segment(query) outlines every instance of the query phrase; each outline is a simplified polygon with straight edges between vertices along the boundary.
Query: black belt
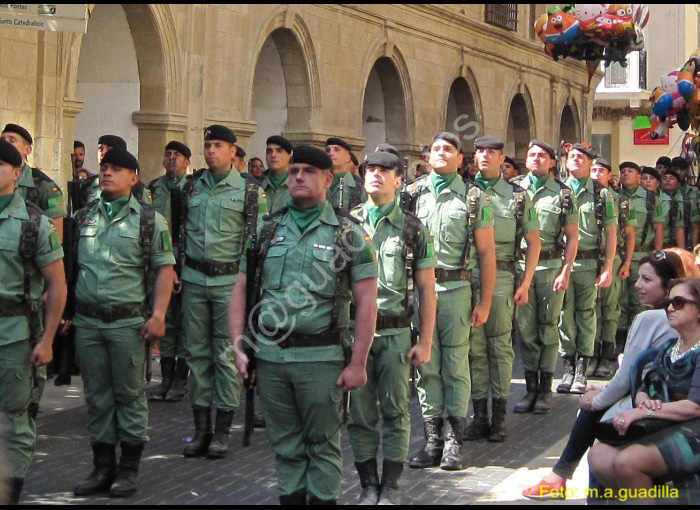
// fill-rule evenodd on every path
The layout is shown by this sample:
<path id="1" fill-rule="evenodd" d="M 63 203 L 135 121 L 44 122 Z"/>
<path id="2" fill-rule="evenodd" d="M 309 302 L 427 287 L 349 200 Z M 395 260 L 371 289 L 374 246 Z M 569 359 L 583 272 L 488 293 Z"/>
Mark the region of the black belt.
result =
<path id="1" fill-rule="evenodd" d="M 510 272 L 514 272 L 515 270 L 515 262 L 498 261 L 497 259 L 496 264 L 496 269 L 498 270 Z"/>
<path id="2" fill-rule="evenodd" d="M 4 318 L 24 316 L 28 316 L 30 312 L 30 308 L 26 305 L 22 303 L 18 303 L 13 301 L 0 300 L 0 317 Z"/>
<path id="3" fill-rule="evenodd" d="M 552 249 L 554 250 L 542 251 L 540 253 L 539 260 L 550 260 L 561 259 L 562 257 L 562 250 L 560 249 Z"/>
<path id="4" fill-rule="evenodd" d="M 101 308 L 78 301 L 76 301 L 75 307 L 76 311 L 76 315 L 99 320 L 106 323 L 112 323 L 120 320 L 141 317 L 145 318 L 148 314 L 148 307 L 146 303 L 130 303 L 118 306 L 108 309 Z"/>
<path id="5" fill-rule="evenodd" d="M 443 269 L 435 269 L 436 283 L 441 283 L 453 281 L 471 281 L 472 271 L 464 269 L 449 270 Z"/>
<path id="6" fill-rule="evenodd" d="M 185 265 L 204 274 L 208 277 L 230 275 L 237 274 L 239 270 L 239 263 L 225 263 L 203 262 L 196 261 L 186 256 Z"/>
<path id="7" fill-rule="evenodd" d="M 377 315 L 376 329 L 377 331 L 385 329 L 394 329 L 405 328 L 410 327 L 411 323 L 411 319 L 407 317 L 389 317 Z"/>
<path id="8" fill-rule="evenodd" d="M 325 332 L 317 335 L 307 335 L 283 332 L 279 333 L 270 339 L 277 341 L 277 344 L 281 349 L 296 348 L 321 347 L 335 345 L 341 345 L 341 332 L 345 330 L 329 330 Z"/>
<path id="9" fill-rule="evenodd" d="M 576 258 L 578 260 L 596 260 L 599 258 L 599 254 L 598 250 L 594 249 L 595 250 L 590 250 L 578 251 Z"/>

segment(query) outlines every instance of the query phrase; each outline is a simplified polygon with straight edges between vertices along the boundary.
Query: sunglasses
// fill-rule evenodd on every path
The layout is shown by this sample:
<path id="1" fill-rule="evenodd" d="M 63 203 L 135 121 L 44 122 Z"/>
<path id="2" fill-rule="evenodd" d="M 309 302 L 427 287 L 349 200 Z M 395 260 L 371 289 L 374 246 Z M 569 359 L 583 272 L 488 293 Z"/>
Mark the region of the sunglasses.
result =
<path id="1" fill-rule="evenodd" d="M 653 254 L 653 259 L 658 261 L 662 260 L 666 260 L 666 253 L 662 250 L 660 251 L 658 251 Z"/>
<path id="2" fill-rule="evenodd" d="M 672 305 L 674 310 L 678 311 L 683 309 L 686 304 L 697 304 L 697 301 L 689 300 L 681 296 L 676 296 L 669 299 L 665 299 L 663 302 L 663 308 L 668 310 L 669 305 Z"/>

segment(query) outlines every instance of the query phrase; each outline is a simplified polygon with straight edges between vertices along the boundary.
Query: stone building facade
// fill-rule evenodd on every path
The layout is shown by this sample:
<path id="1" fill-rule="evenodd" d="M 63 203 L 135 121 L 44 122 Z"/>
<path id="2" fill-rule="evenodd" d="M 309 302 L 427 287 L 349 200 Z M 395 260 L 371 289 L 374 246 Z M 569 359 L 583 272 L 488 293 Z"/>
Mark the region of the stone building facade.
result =
<path id="1" fill-rule="evenodd" d="M 544 54 L 532 24 L 547 7 L 543 4 L 363 5 L 101 4 L 90 5 L 87 34 L 45 32 L 0 28 L 0 96 L 0 122 L 22 123 L 36 136 L 33 164 L 54 172 L 53 176 L 64 183 L 70 175 L 70 154 L 75 137 L 87 145 L 86 167 L 95 171 L 97 136 L 108 133 L 123 136 L 140 159 L 146 181 L 161 173 L 162 148 L 171 138 L 186 142 L 193 150 L 192 167 L 202 167 L 202 128 L 217 122 L 231 127 L 250 156 L 263 156 L 266 136 L 282 133 L 295 143 L 322 144 L 328 136 L 343 136 L 361 155 L 385 139 L 415 159 L 436 132 L 446 129 L 459 132 L 469 150 L 475 137 L 486 133 L 504 138 L 508 154 L 522 161 L 530 138 L 540 138 L 554 144 L 563 139 L 572 141 L 590 139 L 594 90 L 601 75 L 596 76 L 588 93 L 585 65 L 569 60 L 554 62 Z"/>

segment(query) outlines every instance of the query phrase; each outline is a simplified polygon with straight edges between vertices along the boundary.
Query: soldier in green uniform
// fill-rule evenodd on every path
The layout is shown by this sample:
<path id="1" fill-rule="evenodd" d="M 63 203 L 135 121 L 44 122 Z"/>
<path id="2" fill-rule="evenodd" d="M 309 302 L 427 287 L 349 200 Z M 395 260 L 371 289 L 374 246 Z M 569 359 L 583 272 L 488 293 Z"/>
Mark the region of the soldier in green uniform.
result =
<path id="1" fill-rule="evenodd" d="M 234 414 L 240 402 L 240 387 L 233 363 L 233 356 L 229 349 L 228 307 L 232 289 L 238 274 L 240 258 L 251 228 L 266 209 L 266 197 L 259 185 L 253 178 L 242 176 L 233 166 L 233 159 L 236 153 L 236 136 L 228 127 L 213 124 L 204 131 L 204 155 L 208 168 L 196 172 L 185 187 L 186 215 L 183 238 L 185 261 L 182 274 L 183 286 L 183 323 L 187 361 L 190 370 L 189 391 L 196 432 L 192 442 L 185 446 L 183 453 L 185 457 L 223 458 L 227 454 L 230 429 Z M 216 409 L 215 427 L 212 435 L 212 406 Z"/>
<path id="2" fill-rule="evenodd" d="M 263 181 L 262 186 L 267 196 L 267 212 L 272 213 L 284 207 L 289 197 L 288 177 L 289 173 L 289 169 L 293 147 L 291 143 L 281 136 L 276 135 L 268 138 L 266 142 L 267 146 L 266 151 L 266 161 L 269 170 Z"/>
<path id="3" fill-rule="evenodd" d="M 437 264 L 431 234 L 415 216 L 405 213 L 396 202 L 397 189 L 401 186 L 402 161 L 392 153 L 381 151 L 370 153 L 366 161 L 365 186 L 369 201 L 351 211 L 371 237 L 378 255 L 379 268 L 377 328 L 367 364 L 368 382 L 364 387 L 355 391 L 352 396 L 348 432 L 363 492 L 357 504 L 400 503 L 398 483 L 408 452 L 410 436 L 409 389 L 410 363 L 417 367 L 428 361 L 430 357 L 436 311 L 435 278 L 434 268 Z M 420 341 L 413 347 L 410 326 L 413 313 L 413 288 L 419 292 Z M 379 479 L 376 459 L 380 443 L 380 434 L 377 429 L 381 415 L 382 422 L 381 435 L 384 458 L 381 484 Z"/>
<path id="4" fill-rule="evenodd" d="M 475 178 L 475 183 L 489 199 L 494 215 L 494 225 L 496 264 L 496 280 L 491 309 L 486 324 L 471 329 L 469 362 L 471 373 L 474 418 L 467 431 L 464 438 L 468 440 L 487 438 L 492 442 L 503 442 L 506 437 L 505 419 L 514 359 L 514 354 L 511 335 L 516 307 L 527 303 L 531 284 L 537 266 L 541 245 L 537 213 L 525 191 L 520 186 L 509 183 L 500 176 L 501 167 L 504 163 L 503 142 L 493 137 L 485 136 L 475 139 L 475 159 L 479 172 Z M 525 270 L 516 281 L 516 261 L 520 259 L 523 241 L 527 247 L 525 251 Z M 489 389 L 492 397 L 491 421 L 488 412 L 488 403 Z"/>
<path id="5" fill-rule="evenodd" d="M 75 291 L 75 342 L 88 410 L 88 425 L 95 468 L 89 477 L 74 487 L 74 495 L 87 496 L 106 491 L 113 497 L 128 497 L 136 492 L 140 460 L 147 437 L 148 411 L 144 380 L 144 372 L 148 351 L 147 343 L 161 337 L 165 331 L 165 317 L 173 286 L 174 262 L 171 237 L 166 220 L 149 206 L 141 204 L 131 194 L 132 186 L 137 182 L 138 160 L 128 152 L 120 149 L 112 149 L 105 154 L 100 165 L 100 199 L 75 214 L 78 227 L 77 252 L 78 276 Z M 117 467 L 115 449 L 120 441 L 121 457 Z"/>
<path id="6" fill-rule="evenodd" d="M 566 292 L 559 325 L 562 353 L 565 371 L 557 393 L 584 393 L 586 386 L 586 372 L 589 360 L 594 351 L 596 324 L 595 304 L 598 290 L 609 287 L 613 280 L 617 235 L 618 214 L 616 200 L 611 191 L 603 188 L 590 178 L 590 170 L 596 154 L 583 144 L 574 144 L 567 155 L 566 166 L 570 174 L 566 181 L 576 197 L 580 217 L 578 250 L 571 277 L 571 284 Z"/>
<path id="7" fill-rule="evenodd" d="M 651 167 L 644 166 L 642 167 L 640 184 L 643 189 L 651 192 L 659 196 L 659 189 L 661 181 L 661 175 L 655 168 Z"/>
<path id="8" fill-rule="evenodd" d="M 675 247 L 685 249 L 685 242 L 684 199 L 680 191 L 681 177 L 675 168 L 667 167 L 662 177 L 661 184 L 662 191 L 661 198 L 663 210 L 666 221 L 664 228 L 664 248 Z M 695 215 L 697 215 L 697 208 L 695 208 Z"/>
<path id="9" fill-rule="evenodd" d="M 328 199 L 333 207 L 341 207 L 348 211 L 365 202 L 367 199 L 360 176 L 347 171 L 347 166 L 351 159 L 352 147 L 342 139 L 333 137 L 326 140 L 326 151 L 333 163 L 333 181 L 332 185 L 328 191 Z"/>
<path id="10" fill-rule="evenodd" d="M 683 197 L 683 205 L 684 225 L 686 237 L 686 242 L 685 249 L 692 251 L 695 246 L 700 242 L 700 213 L 698 213 L 698 205 L 699 195 L 697 187 L 688 184 L 689 170 L 689 163 L 684 157 L 674 157 L 671 161 L 671 167 L 676 170 L 681 179 L 680 191 Z"/>
<path id="11" fill-rule="evenodd" d="M 28 414 L 34 367 L 44 366 L 51 361 L 53 340 L 66 300 L 66 287 L 63 263 L 63 253 L 59 239 L 50 219 L 42 215 L 36 205 L 27 203 L 14 187 L 22 174 L 23 159 L 19 151 L 7 141 L 0 139 L 0 237 L 3 241 L 0 250 L 0 274 L 3 282 L 0 288 L 0 409 L 0 427 L 4 468 L 0 484 L 7 485 L 10 505 L 19 503 L 25 476 L 33 456 L 36 437 L 35 424 Z M 46 285 L 47 294 L 43 330 L 37 305 Z"/>
<path id="12" fill-rule="evenodd" d="M 620 248 L 616 254 L 613 269 L 613 282 L 609 287 L 601 289 L 600 296 L 596 301 L 596 312 L 597 322 L 594 352 L 587 369 L 586 377 L 596 377 L 608 379 L 612 376 L 614 371 L 616 334 L 621 314 L 620 296 L 623 286 L 627 287 L 627 282 L 630 277 L 631 267 L 635 244 L 635 232 L 637 225 L 636 211 L 631 207 L 631 200 L 625 193 L 619 194 L 611 189 L 610 182 L 612 175 L 612 169 L 610 163 L 603 158 L 597 158 L 591 169 L 591 178 L 612 194 L 616 200 L 619 213 L 618 222 L 618 235 L 617 244 Z"/>
<path id="13" fill-rule="evenodd" d="M 290 200 L 286 207 L 269 217 L 261 227 L 253 250 L 259 262 L 256 281 L 249 281 L 246 273 L 248 257 L 242 259 L 240 273 L 230 301 L 230 336 L 234 343 L 235 359 L 241 381 L 251 378 L 257 380 L 260 398 L 266 418 L 268 436 L 275 454 L 281 505 L 293 505 L 317 504 L 336 504 L 341 483 L 340 412 L 342 393 L 362 387 L 367 381 L 366 364 L 375 328 L 377 309 L 377 262 L 370 238 L 350 215 L 339 208 L 332 208 L 325 196 L 333 181 L 330 158 L 322 151 L 308 146 L 297 146 L 294 150 L 289 177 Z M 353 351 L 349 364 L 344 363 L 344 345 L 348 326 L 351 292 L 356 311 Z M 246 285 L 254 285 L 259 293 L 256 320 L 245 316 Z M 256 372 L 248 372 L 248 359 L 242 349 L 247 346 L 255 350 Z M 244 329 L 252 321 L 255 332 L 249 337 L 243 337 Z"/>
<path id="14" fill-rule="evenodd" d="M 244 149 L 237 145 L 236 146 L 236 154 L 233 160 L 233 166 L 241 173 L 246 172 L 246 165 L 245 158 L 247 154 Z"/>
<path id="15" fill-rule="evenodd" d="M 176 273 L 174 283 L 174 293 L 171 299 L 166 316 L 166 332 L 159 342 L 162 383 L 151 392 L 148 399 L 155 401 L 181 402 L 187 394 L 187 379 L 189 371 L 186 361 L 181 316 L 181 269 L 176 264 Z M 166 219 L 173 229 L 180 225 L 183 188 L 186 182 L 186 171 L 190 164 L 191 151 L 187 145 L 177 141 L 170 141 L 165 148 L 163 163 L 166 172 L 164 176 L 152 181 L 148 186 L 152 199 L 152 207 Z M 179 258 L 177 251 L 177 243 L 174 243 L 174 254 L 177 262 Z M 179 238 L 180 232 L 171 232 L 172 238 Z"/>
<path id="16" fill-rule="evenodd" d="M 438 465 L 445 470 L 460 470 L 465 468 L 462 452 L 462 443 L 471 390 L 469 365 L 470 333 L 472 327 L 479 327 L 486 323 L 491 307 L 494 288 L 496 263 L 494 242 L 493 215 L 489 197 L 476 186 L 463 182 L 456 172 L 462 162 L 461 143 L 455 134 L 444 132 L 434 136 L 431 144 L 430 163 L 433 170 L 430 175 L 421 177 L 409 186 L 408 190 L 416 204 L 415 213 L 434 235 L 437 258 L 436 281 L 438 308 L 430 361 L 419 368 L 418 393 L 424 424 L 426 444 L 411 460 L 409 466 L 417 468 L 425 468 Z M 472 285 L 478 283 L 471 273 L 475 269 L 477 253 L 480 261 L 480 296 L 474 307 Z M 444 443 L 442 437 L 444 412 L 448 416 Z"/>
<path id="17" fill-rule="evenodd" d="M 2 131 L 1 137 L 13 145 L 20 153 L 23 160 L 21 177 L 15 182 L 16 190 L 22 198 L 36 204 L 48 218 L 52 220 L 60 241 L 63 239 L 63 218 L 67 214 L 66 201 L 58 185 L 39 169 L 30 167 L 26 160 L 33 150 L 33 140 L 30 133 L 23 127 L 16 124 L 7 124 Z M 39 404 L 47 381 L 47 366 L 42 366 L 37 369 L 29 407 L 29 414 L 32 419 L 36 420 L 39 408 Z"/>
<path id="18" fill-rule="evenodd" d="M 616 346 L 613 358 L 624 351 L 628 329 L 637 314 L 645 309 L 639 301 L 635 285 L 639 276 L 639 261 L 650 252 L 663 249 L 664 227 L 665 220 L 661 200 L 658 195 L 644 187 L 644 179 L 658 184 L 660 177 L 655 169 L 650 167 L 640 168 L 635 162 L 622 162 L 619 167 L 623 194 L 629 198 L 631 215 L 633 210 L 637 221 L 635 232 L 635 240 L 634 251 L 631 261 L 629 278 L 623 283 L 620 295 L 621 311 L 616 338 Z"/>
<path id="19" fill-rule="evenodd" d="M 551 170 L 556 167 L 557 155 L 553 148 L 543 141 L 534 140 L 529 143 L 526 161 L 526 167 L 529 173 L 513 181 L 526 191 L 536 211 L 540 225 L 541 250 L 533 281 L 529 289 L 528 301 L 518 309 L 517 327 L 522 341 L 522 356 L 527 393 L 514 407 L 514 412 L 519 413 L 533 412 L 537 414 L 548 414 L 551 410 L 551 391 L 554 372 L 556 367 L 559 342 L 558 323 L 565 292 L 569 285 L 572 269 L 578 246 L 578 227 L 579 217 L 575 199 L 570 188 L 551 176 Z M 517 266 L 521 273 L 525 271 L 525 261 L 521 256 Z"/>
<path id="20" fill-rule="evenodd" d="M 657 159 L 655 167 L 657 171 L 661 176 L 665 173 L 666 169 L 671 167 L 672 162 L 671 158 L 666 156 L 662 156 Z"/>

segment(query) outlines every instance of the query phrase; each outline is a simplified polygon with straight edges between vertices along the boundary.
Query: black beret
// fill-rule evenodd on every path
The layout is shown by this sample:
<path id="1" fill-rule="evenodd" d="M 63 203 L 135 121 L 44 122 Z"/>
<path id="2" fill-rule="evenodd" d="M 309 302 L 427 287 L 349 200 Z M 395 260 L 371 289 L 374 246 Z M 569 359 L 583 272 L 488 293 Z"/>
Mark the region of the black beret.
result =
<path id="1" fill-rule="evenodd" d="M 600 158 L 596 158 L 595 163 L 595 165 L 605 167 L 608 171 L 612 171 L 612 167 L 610 163 L 605 159 L 601 157 Z"/>
<path id="2" fill-rule="evenodd" d="M 322 170 L 329 170 L 332 166 L 332 160 L 325 152 L 317 148 L 305 145 L 294 147 L 292 154 L 292 163 L 305 163 Z"/>
<path id="3" fill-rule="evenodd" d="M 671 162 L 671 166 L 674 167 L 682 169 L 688 169 L 689 165 L 688 161 L 685 158 L 681 157 L 674 157 Z"/>
<path id="4" fill-rule="evenodd" d="M 237 145 L 236 146 L 237 150 L 236 152 L 236 156 L 243 158 L 245 158 L 247 154 L 243 148 Z"/>
<path id="5" fill-rule="evenodd" d="M 430 146 L 432 149 L 432 146 L 436 140 L 442 140 L 446 141 L 451 144 L 456 148 L 458 152 L 462 152 L 462 147 L 461 143 L 459 139 L 455 134 L 448 132 L 443 132 L 434 136 L 431 142 Z"/>
<path id="6" fill-rule="evenodd" d="M 504 163 L 510 164 L 512 166 L 517 170 L 519 169 L 519 167 L 517 163 L 511 158 L 507 156 L 506 155 Z"/>
<path id="7" fill-rule="evenodd" d="M 578 150 L 586 155 L 591 159 L 595 159 L 597 155 L 596 154 L 593 150 L 581 144 L 577 143 L 578 144 L 573 144 L 570 151 L 574 150 Z"/>
<path id="8" fill-rule="evenodd" d="M 288 140 L 283 137 L 278 135 L 274 135 L 267 139 L 266 144 L 275 144 L 279 146 L 287 152 L 291 154 L 293 150 L 293 146 Z"/>
<path id="9" fill-rule="evenodd" d="M 533 140 L 529 143 L 528 148 L 535 146 L 539 147 L 547 152 L 552 159 L 557 159 L 556 151 L 550 145 L 545 142 L 538 140 Z"/>
<path id="10" fill-rule="evenodd" d="M 354 165 L 359 166 L 359 162 L 355 154 L 351 152 L 350 155 L 351 161 Z"/>
<path id="11" fill-rule="evenodd" d="M 126 141 L 122 138 L 118 136 L 114 135 L 102 135 L 98 140 L 98 145 L 102 144 L 110 147 L 122 149 L 123 151 L 127 151 L 127 145 Z"/>
<path id="12" fill-rule="evenodd" d="M 171 141 L 165 146 L 165 151 L 171 150 L 176 151 L 184 156 L 188 159 L 192 158 L 191 157 L 191 151 L 187 145 L 178 141 Z"/>
<path id="13" fill-rule="evenodd" d="M 385 152 L 390 153 L 394 155 L 398 158 L 400 158 L 401 157 L 399 151 L 393 146 L 389 144 L 385 143 L 381 143 L 376 147 L 375 152 Z"/>
<path id="14" fill-rule="evenodd" d="M 236 143 L 237 139 L 233 131 L 225 126 L 219 125 L 212 125 L 204 130 L 204 141 L 219 140 L 234 144 Z"/>
<path id="15" fill-rule="evenodd" d="M 9 142 L 3 139 L 0 139 L 0 161 L 11 165 L 14 167 L 22 167 L 23 163 L 23 159 L 19 151 Z"/>
<path id="16" fill-rule="evenodd" d="M 430 146 L 424 146 L 421 152 L 421 156 L 423 156 L 430 153 L 430 149 L 431 150 Z"/>
<path id="17" fill-rule="evenodd" d="M 83 142 L 76 140 L 75 139 L 73 146 L 74 149 L 79 148 L 85 148 L 85 146 Z"/>
<path id="18" fill-rule="evenodd" d="M 118 148 L 111 148 L 104 156 L 100 162 L 101 165 L 106 164 L 112 164 L 114 166 L 138 171 L 139 167 L 138 160 L 132 154 L 125 150 Z"/>
<path id="19" fill-rule="evenodd" d="M 646 174 L 650 175 L 659 181 L 661 181 L 661 174 L 654 167 L 644 166 L 641 171 L 642 175 Z"/>
<path id="20" fill-rule="evenodd" d="M 680 183 L 682 180 L 676 168 L 672 167 L 668 167 L 664 173 L 664 175 L 670 175 L 674 176 Z"/>
<path id="21" fill-rule="evenodd" d="M 399 157 L 392 153 L 381 151 L 376 151 L 369 154 L 366 161 L 365 160 L 366 167 L 377 165 L 389 169 L 402 169 L 402 163 Z"/>
<path id="22" fill-rule="evenodd" d="M 326 143 L 326 147 L 330 146 L 331 145 L 337 145 L 342 147 L 348 151 L 348 152 L 352 152 L 352 148 L 347 142 L 340 138 L 334 137 L 332 137 L 327 139 Z"/>
<path id="23" fill-rule="evenodd" d="M 656 162 L 657 167 L 658 165 L 671 166 L 671 160 L 670 158 L 666 156 L 661 156 L 663 157 L 658 158 Z"/>
<path id="24" fill-rule="evenodd" d="M 19 135 L 23 138 L 30 144 L 33 144 L 33 140 L 30 134 L 26 129 L 21 126 L 16 124 L 8 123 L 4 128 L 2 132 L 3 133 L 7 132 L 11 132 Z"/>
<path id="25" fill-rule="evenodd" d="M 492 136 L 484 136 L 476 138 L 474 145 L 475 149 L 484 149 L 503 150 L 504 144 L 503 142 Z"/>
<path id="26" fill-rule="evenodd" d="M 635 163 L 630 161 L 626 161 L 619 164 L 619 170 L 621 170 L 624 168 L 632 168 L 640 172 L 641 172 L 641 167 Z"/>

